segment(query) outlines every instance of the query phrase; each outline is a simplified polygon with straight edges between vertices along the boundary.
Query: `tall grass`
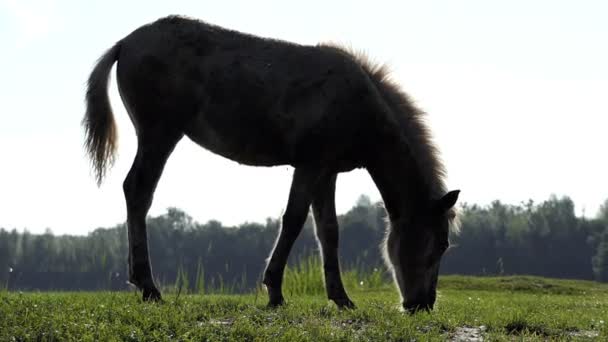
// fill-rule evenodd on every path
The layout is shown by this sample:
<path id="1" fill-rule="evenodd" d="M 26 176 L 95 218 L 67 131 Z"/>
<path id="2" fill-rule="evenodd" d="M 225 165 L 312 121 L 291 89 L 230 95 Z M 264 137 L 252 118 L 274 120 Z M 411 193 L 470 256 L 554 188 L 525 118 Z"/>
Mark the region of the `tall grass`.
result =
<path id="1" fill-rule="evenodd" d="M 313 255 L 303 259 L 294 266 L 288 266 L 285 271 L 283 283 L 284 285 L 284 293 L 292 295 L 315 295 L 325 293 L 323 266 L 319 257 Z M 354 266 L 342 272 L 342 279 L 347 291 L 361 291 L 383 289 L 391 286 L 390 279 L 388 273 L 384 267 L 378 267 L 366 272 L 362 267 Z"/>
<path id="2" fill-rule="evenodd" d="M 203 294 L 205 293 L 205 285 L 204 270 L 202 262 L 201 257 L 199 257 L 197 265 L 197 269 L 195 279 L 196 283 L 195 284 L 195 289 L 196 293 Z"/>
<path id="3" fill-rule="evenodd" d="M 249 293 L 253 290 L 247 288 L 247 277 L 245 273 L 228 283 L 221 274 L 205 277 L 205 271 L 201 260 L 199 260 L 192 286 L 190 284 L 190 278 L 188 272 L 180 265 L 174 283 L 163 286 L 163 292 L 172 293 L 221 294 Z M 325 293 L 324 276 L 322 263 L 318 255 L 308 255 L 292 265 L 288 265 L 285 270 L 283 284 L 284 293 L 290 295 L 316 295 Z M 391 283 L 388 273 L 384 267 L 378 267 L 371 270 L 365 270 L 360 264 L 356 264 L 352 267 L 348 267 L 342 273 L 342 279 L 347 291 L 362 291 L 388 288 Z M 253 291 L 262 291 L 261 283 Z"/>

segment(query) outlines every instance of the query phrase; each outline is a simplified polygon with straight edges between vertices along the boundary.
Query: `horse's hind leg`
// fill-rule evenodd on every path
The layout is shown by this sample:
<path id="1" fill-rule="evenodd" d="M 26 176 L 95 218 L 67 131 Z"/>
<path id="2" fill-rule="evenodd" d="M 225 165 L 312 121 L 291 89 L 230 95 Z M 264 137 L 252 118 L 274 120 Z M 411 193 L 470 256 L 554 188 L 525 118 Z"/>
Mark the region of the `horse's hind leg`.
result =
<path id="1" fill-rule="evenodd" d="M 315 222 L 315 230 L 322 253 L 326 291 L 329 299 L 334 301 L 339 308 L 355 308 L 354 304 L 349 298 L 344 288 L 341 277 L 338 256 L 338 249 L 339 233 L 335 205 L 335 190 L 337 174 L 327 178 L 319 184 L 318 190 L 313 199 L 312 205 Z"/>
<path id="2" fill-rule="evenodd" d="M 282 293 L 282 283 L 284 271 L 290 251 L 295 241 L 302 229 L 309 212 L 310 205 L 317 185 L 321 177 L 322 171 L 318 170 L 307 170 L 299 168 L 295 169 L 290 191 L 287 207 L 282 218 L 282 227 L 264 274 L 263 284 L 267 286 L 269 297 L 269 307 L 281 305 L 285 302 Z"/>
<path id="3" fill-rule="evenodd" d="M 129 282 L 137 286 L 143 293 L 143 300 L 161 300 L 161 295 L 154 282 L 149 257 L 147 235 L 145 219 L 152 202 L 153 194 L 166 162 L 177 143 L 182 137 L 181 133 L 164 130 L 155 134 L 148 131 L 139 134 L 137 153 L 133 164 L 123 184 L 127 208 L 127 218 L 129 249 Z"/>

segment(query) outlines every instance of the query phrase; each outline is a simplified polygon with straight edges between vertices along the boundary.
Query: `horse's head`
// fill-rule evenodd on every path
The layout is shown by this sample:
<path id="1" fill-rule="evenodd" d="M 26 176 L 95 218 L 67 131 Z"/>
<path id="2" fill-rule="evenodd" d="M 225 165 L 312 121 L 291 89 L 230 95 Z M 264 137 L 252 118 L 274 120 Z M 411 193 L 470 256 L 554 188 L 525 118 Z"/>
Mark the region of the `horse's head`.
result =
<path id="1" fill-rule="evenodd" d="M 450 223 L 455 219 L 455 212 L 453 208 L 457 200 L 459 191 L 455 190 L 448 193 L 424 210 L 412 214 L 407 222 L 400 222 L 401 227 L 392 227 L 389 231 L 386 241 L 385 253 L 388 260 L 392 265 L 393 275 L 398 285 L 403 302 L 403 308 L 412 313 L 421 310 L 432 310 L 436 297 L 436 288 L 441 257 L 449 246 L 448 236 Z"/>

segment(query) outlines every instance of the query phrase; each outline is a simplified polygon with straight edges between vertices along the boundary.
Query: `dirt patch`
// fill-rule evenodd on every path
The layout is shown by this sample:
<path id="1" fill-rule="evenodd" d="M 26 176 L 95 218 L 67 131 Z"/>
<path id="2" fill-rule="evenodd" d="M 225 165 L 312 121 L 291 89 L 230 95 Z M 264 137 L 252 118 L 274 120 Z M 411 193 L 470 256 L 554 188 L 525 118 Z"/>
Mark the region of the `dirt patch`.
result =
<path id="1" fill-rule="evenodd" d="M 599 337 L 599 333 L 598 331 L 588 330 L 581 330 L 579 331 L 574 331 L 568 332 L 568 336 L 574 337 L 589 338 L 595 338 Z"/>
<path id="2" fill-rule="evenodd" d="M 486 326 L 472 327 L 468 327 L 458 327 L 451 337 L 448 341 L 453 342 L 479 342 L 484 341 L 483 334 L 486 330 Z"/>

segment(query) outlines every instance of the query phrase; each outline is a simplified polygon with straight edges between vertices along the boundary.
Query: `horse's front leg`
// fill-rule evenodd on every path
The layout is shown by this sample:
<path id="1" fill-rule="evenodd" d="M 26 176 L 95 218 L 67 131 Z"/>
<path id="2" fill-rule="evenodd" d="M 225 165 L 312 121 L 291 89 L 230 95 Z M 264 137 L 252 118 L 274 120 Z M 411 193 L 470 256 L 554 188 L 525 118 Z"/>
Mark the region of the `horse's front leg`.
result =
<path id="1" fill-rule="evenodd" d="M 318 170 L 308 170 L 298 168 L 294 172 L 293 178 L 286 210 L 282 218 L 282 225 L 281 230 L 266 268 L 263 281 L 267 288 L 269 296 L 269 306 L 273 307 L 281 305 L 285 302 L 282 293 L 282 287 L 283 275 L 289 254 L 294 243 L 302 229 L 308 215 L 314 192 L 322 173 Z"/>
<path id="2" fill-rule="evenodd" d="M 318 190 L 314 197 L 312 204 L 315 223 L 315 231 L 319 244 L 323 260 L 323 266 L 325 283 L 328 299 L 334 301 L 339 308 L 344 308 L 351 309 L 356 307 L 350 299 L 345 291 L 341 277 L 338 255 L 339 229 L 335 206 L 335 196 L 336 174 L 323 180 L 319 185 Z"/>

